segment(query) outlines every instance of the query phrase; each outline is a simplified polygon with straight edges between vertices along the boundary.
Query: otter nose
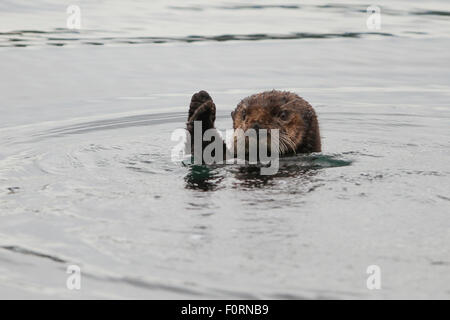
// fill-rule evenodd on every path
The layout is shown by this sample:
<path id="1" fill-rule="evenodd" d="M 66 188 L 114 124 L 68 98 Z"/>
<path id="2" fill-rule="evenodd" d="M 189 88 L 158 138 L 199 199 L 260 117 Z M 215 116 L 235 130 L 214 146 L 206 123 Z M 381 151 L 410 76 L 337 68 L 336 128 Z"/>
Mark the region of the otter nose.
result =
<path id="1" fill-rule="evenodd" d="M 252 129 L 253 129 L 257 132 L 259 132 L 259 130 L 261 127 L 259 123 L 260 122 L 255 122 L 252 127 Z"/>

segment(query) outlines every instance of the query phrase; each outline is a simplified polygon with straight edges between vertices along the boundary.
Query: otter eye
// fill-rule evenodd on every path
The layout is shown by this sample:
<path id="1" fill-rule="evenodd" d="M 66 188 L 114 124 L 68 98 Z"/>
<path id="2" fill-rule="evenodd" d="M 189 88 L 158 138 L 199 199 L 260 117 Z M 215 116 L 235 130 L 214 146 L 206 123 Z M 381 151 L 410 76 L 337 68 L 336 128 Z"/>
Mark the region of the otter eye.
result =
<path id="1" fill-rule="evenodd" d="M 245 120 L 246 116 L 246 111 L 247 110 L 243 109 L 242 113 L 241 116 L 242 114 L 242 119 Z"/>
<path id="2" fill-rule="evenodd" d="M 288 117 L 288 112 L 285 110 L 284 110 L 279 113 L 279 117 L 282 121 L 286 121 Z"/>

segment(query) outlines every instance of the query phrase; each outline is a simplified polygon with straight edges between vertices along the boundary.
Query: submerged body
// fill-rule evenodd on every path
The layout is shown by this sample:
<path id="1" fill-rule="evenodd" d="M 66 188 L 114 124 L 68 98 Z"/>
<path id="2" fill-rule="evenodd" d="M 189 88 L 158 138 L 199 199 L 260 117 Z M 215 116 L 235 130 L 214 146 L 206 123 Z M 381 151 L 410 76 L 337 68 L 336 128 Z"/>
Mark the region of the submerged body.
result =
<path id="1" fill-rule="evenodd" d="M 321 143 L 319 126 L 316 114 L 313 108 L 310 104 L 295 93 L 273 90 L 252 95 L 243 99 L 231 114 L 233 122 L 234 135 L 231 146 L 222 141 L 224 152 L 231 150 L 235 157 L 238 153 L 238 133 L 247 133 L 251 131 L 255 132 L 258 140 L 260 130 L 266 130 L 265 145 L 270 150 L 272 136 L 276 137 L 277 152 L 281 155 L 288 155 L 298 153 L 321 152 Z M 195 151 L 193 142 L 195 121 L 201 121 L 202 136 L 206 130 L 214 129 L 216 107 L 210 95 L 205 91 L 200 91 L 192 96 L 188 117 L 187 129 L 191 137 L 191 153 Z M 245 152 L 248 155 L 249 142 L 250 138 L 246 135 Z M 271 133 L 273 129 L 279 130 L 276 136 Z M 202 149 L 207 146 L 204 141 Z"/>

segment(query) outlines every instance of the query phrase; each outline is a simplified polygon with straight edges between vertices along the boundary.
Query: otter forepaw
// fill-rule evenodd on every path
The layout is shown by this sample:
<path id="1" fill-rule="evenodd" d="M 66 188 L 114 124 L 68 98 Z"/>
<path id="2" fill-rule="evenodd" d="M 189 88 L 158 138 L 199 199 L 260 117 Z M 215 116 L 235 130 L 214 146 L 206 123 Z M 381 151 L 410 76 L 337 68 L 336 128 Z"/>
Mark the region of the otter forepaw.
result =
<path id="1" fill-rule="evenodd" d="M 211 96 L 205 91 L 203 90 L 196 93 L 192 96 L 190 105 L 188 119 L 192 118 L 191 117 L 198 108 L 204 103 L 210 100 L 212 101 L 212 100 Z"/>
<path id="2" fill-rule="evenodd" d="M 203 132 L 209 129 L 214 128 L 216 109 L 215 105 L 211 100 L 204 103 L 197 108 L 189 119 L 188 122 L 188 129 L 193 129 L 194 123 L 194 121 L 201 121 L 202 123 L 202 130 Z"/>
<path id="3" fill-rule="evenodd" d="M 216 115 L 216 108 L 209 94 L 205 91 L 200 91 L 192 96 L 190 106 L 187 126 L 189 131 L 193 130 L 194 121 L 202 121 L 202 127 L 203 131 L 208 130 L 206 129 L 214 128 L 214 124 Z"/>

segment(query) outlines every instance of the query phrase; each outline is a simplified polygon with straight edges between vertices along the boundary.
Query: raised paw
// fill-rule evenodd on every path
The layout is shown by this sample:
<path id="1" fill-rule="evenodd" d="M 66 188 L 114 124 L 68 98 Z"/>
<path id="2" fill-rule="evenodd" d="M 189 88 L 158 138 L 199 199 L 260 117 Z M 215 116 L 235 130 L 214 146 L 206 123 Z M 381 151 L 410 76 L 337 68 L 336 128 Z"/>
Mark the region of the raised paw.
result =
<path id="1" fill-rule="evenodd" d="M 214 128 L 214 124 L 216 115 L 216 108 L 211 97 L 207 92 L 202 90 L 192 96 L 190 105 L 187 125 L 187 129 L 192 133 L 194 128 L 194 121 L 202 121 L 202 131 L 204 132 L 209 129 Z"/>
<path id="2" fill-rule="evenodd" d="M 215 105 L 212 100 L 208 100 L 196 108 L 192 115 L 189 118 L 187 125 L 188 130 L 192 133 L 194 126 L 194 121 L 202 121 L 202 130 L 203 132 L 209 129 L 214 128 L 214 124 L 216 115 L 216 109 Z"/>
<path id="3" fill-rule="evenodd" d="M 204 103 L 208 101 L 212 101 L 212 100 L 211 96 L 205 91 L 203 90 L 196 93 L 192 96 L 190 105 L 189 110 L 188 120 L 189 120 L 197 109 Z"/>

